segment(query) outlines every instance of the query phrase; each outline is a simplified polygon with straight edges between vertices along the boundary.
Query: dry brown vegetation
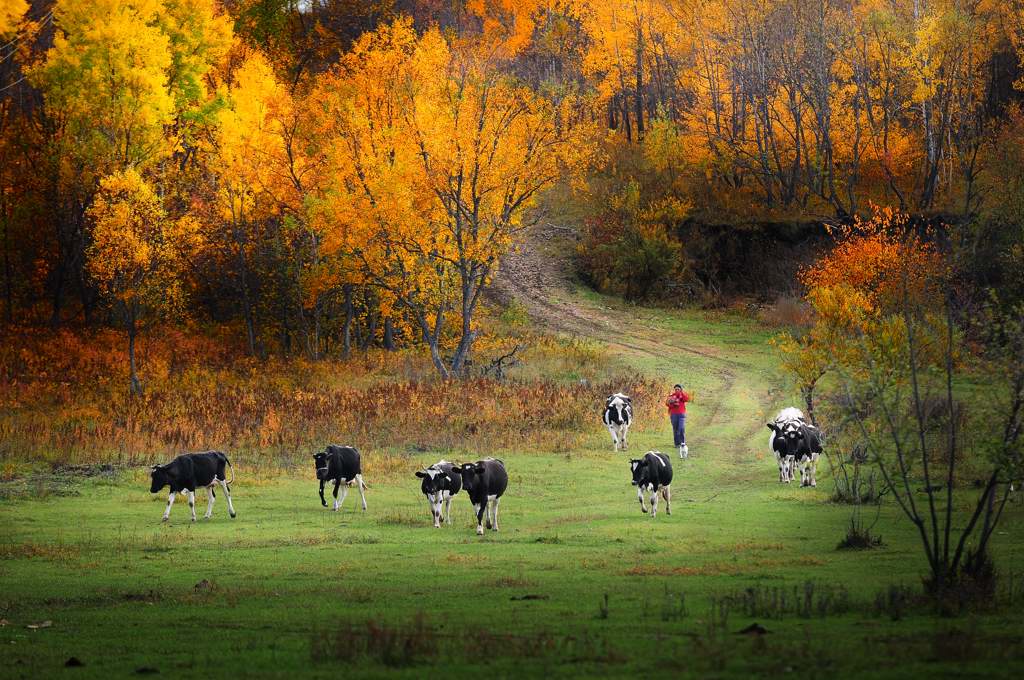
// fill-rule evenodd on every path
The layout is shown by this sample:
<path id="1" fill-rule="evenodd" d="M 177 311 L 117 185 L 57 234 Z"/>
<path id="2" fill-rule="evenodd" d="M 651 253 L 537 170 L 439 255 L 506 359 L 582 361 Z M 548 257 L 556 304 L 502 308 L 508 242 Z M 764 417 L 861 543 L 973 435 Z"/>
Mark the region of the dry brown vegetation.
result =
<path id="1" fill-rule="evenodd" d="M 114 332 L 44 334 L 24 331 L 5 336 L 0 357 L 0 460 L 8 475 L 16 464 L 29 460 L 57 464 L 112 462 L 131 464 L 159 460 L 186 450 L 222 449 L 247 462 L 282 466 L 304 458 L 313 448 L 332 442 L 351 443 L 374 452 L 373 470 L 379 475 L 401 467 L 405 454 L 430 450 L 451 451 L 469 456 L 502 451 L 571 451 L 594 433 L 601 402 L 608 394 L 622 390 L 635 395 L 639 409 L 653 408 L 661 386 L 636 375 L 617 374 L 615 367 L 597 347 L 577 342 L 531 337 L 524 364 L 506 381 L 481 376 L 459 382 L 458 390 L 432 376 L 432 369 L 423 358 L 410 352 L 371 351 L 348 361 L 269 360 L 263 363 L 236 355 L 213 339 L 169 329 L 155 335 L 141 350 L 147 380 L 142 397 L 132 397 L 125 388 L 122 341 Z"/>

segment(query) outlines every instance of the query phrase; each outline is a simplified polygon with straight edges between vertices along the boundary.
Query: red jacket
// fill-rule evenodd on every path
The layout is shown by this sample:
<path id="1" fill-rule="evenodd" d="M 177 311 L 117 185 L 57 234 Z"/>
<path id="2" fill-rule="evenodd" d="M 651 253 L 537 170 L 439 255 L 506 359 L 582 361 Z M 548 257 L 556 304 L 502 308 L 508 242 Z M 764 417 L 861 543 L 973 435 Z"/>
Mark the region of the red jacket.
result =
<path id="1" fill-rule="evenodd" d="M 686 414 L 686 403 L 690 400 L 690 396 L 684 391 L 671 393 L 665 402 L 670 414 Z"/>

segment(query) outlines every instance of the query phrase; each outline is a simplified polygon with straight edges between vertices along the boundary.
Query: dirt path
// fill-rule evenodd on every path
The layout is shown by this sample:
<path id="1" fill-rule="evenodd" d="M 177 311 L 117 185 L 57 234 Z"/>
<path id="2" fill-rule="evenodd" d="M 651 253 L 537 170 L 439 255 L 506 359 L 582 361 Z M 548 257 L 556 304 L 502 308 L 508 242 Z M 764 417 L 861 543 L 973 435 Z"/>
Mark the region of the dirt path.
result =
<path id="1" fill-rule="evenodd" d="M 671 374 L 681 366 L 692 366 L 703 372 L 703 388 L 699 408 L 694 409 L 692 442 L 721 452 L 718 481 L 731 486 L 763 472 L 751 452 L 763 425 L 763 406 L 770 386 L 763 375 L 750 369 L 749 364 L 732 357 L 728 347 L 712 344 L 697 331 L 673 326 L 670 330 L 651 316 L 658 310 L 611 302 L 584 293 L 574 276 L 572 261 L 577 237 L 573 229 L 550 223 L 540 223 L 527 237 L 528 246 L 506 258 L 494 284 L 499 299 L 514 300 L 523 305 L 536 324 L 550 331 L 600 341 L 634 365 L 657 365 L 659 373 Z"/>

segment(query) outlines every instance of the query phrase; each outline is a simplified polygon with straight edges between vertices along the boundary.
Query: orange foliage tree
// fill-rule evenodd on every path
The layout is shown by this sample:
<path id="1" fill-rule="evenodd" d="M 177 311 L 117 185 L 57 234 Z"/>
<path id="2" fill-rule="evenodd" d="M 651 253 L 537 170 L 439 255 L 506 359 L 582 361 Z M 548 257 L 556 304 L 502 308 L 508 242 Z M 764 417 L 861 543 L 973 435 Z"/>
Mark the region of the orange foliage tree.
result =
<path id="1" fill-rule="evenodd" d="M 900 349 L 906 346 L 908 323 L 903 312 L 910 306 L 937 312 L 942 304 L 941 284 L 944 280 L 943 260 L 933 245 L 915 232 L 907 214 L 889 208 L 877 208 L 870 219 L 855 219 L 851 225 L 835 229 L 837 244 L 815 263 L 801 271 L 800 279 L 807 289 L 806 300 L 814 312 L 812 324 L 800 333 L 784 332 L 772 340 L 780 353 L 783 368 L 791 375 L 802 394 L 810 418 L 814 419 L 814 392 L 821 379 L 833 369 L 846 374 L 880 371 L 894 380 L 904 379 L 898 367 L 906 363 Z M 918 326 L 931 334 L 932 342 L 922 342 L 923 353 L 937 358 L 944 345 L 940 342 L 941 322 L 933 315 Z"/>
<path id="2" fill-rule="evenodd" d="M 362 37 L 335 72 L 321 82 L 316 97 L 328 148 L 326 204 L 334 226 L 330 241 L 354 260 L 366 281 L 390 295 L 412 318 L 441 377 L 463 374 L 476 333 L 474 314 L 501 257 L 513 246 L 542 190 L 552 185 L 585 150 L 573 131 L 558 127 L 556 107 L 497 70 L 494 51 L 483 44 L 451 43 L 436 30 L 417 37 L 409 21 L 402 20 Z M 457 319 L 455 347 L 450 361 L 442 356 L 441 345 L 450 313 Z"/>

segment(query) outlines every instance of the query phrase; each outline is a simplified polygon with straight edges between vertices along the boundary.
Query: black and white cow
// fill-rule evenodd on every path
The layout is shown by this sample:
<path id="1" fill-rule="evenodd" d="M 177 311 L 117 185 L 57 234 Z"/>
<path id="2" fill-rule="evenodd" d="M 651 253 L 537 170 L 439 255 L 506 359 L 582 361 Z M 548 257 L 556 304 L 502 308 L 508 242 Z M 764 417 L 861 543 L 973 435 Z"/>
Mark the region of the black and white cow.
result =
<path id="1" fill-rule="evenodd" d="M 323 507 L 328 507 L 324 494 L 324 486 L 329 481 L 334 481 L 334 487 L 333 492 L 334 499 L 333 511 L 339 510 L 347 495 L 349 486 L 356 484 L 361 497 L 363 511 L 367 509 L 364 491 L 366 485 L 362 478 L 360 454 L 356 448 L 350 446 L 328 445 L 324 451 L 313 454 L 316 470 L 316 476 L 319 481 L 319 494 Z M 338 492 L 343 482 L 344 486 L 340 500 Z"/>
<path id="2" fill-rule="evenodd" d="M 166 486 L 170 487 L 167 505 L 161 521 L 167 521 L 176 493 L 182 493 L 187 496 L 193 522 L 196 521 L 195 502 L 195 492 L 197 488 L 207 488 L 208 505 L 204 518 L 210 519 L 215 499 L 214 487 L 220 483 L 226 496 L 230 518 L 236 517 L 230 493 L 230 485 L 233 481 L 233 468 L 225 453 L 216 451 L 198 453 L 182 454 L 169 463 L 161 465 L 154 465 L 151 469 L 151 493 L 157 493 Z M 225 468 L 231 468 L 231 479 L 226 479 Z"/>
<path id="3" fill-rule="evenodd" d="M 666 513 L 671 515 L 671 484 L 673 477 L 670 457 L 658 451 L 648 451 L 642 459 L 634 459 L 630 461 L 630 467 L 632 474 L 632 484 L 637 487 L 637 496 L 643 513 L 647 513 L 643 492 L 648 491 L 650 495 L 651 513 L 652 518 L 656 516 L 659 491 L 666 504 Z"/>
<path id="4" fill-rule="evenodd" d="M 421 491 L 426 497 L 430 505 L 435 529 L 440 527 L 442 516 L 442 503 L 444 503 L 446 514 L 446 523 L 451 525 L 451 509 L 452 497 L 460 492 L 462 485 L 462 474 L 452 474 L 454 465 L 448 461 L 442 460 L 414 474 L 421 479 Z"/>
<path id="5" fill-rule="evenodd" d="M 788 407 L 781 410 L 773 421 L 767 425 L 772 431 L 769 438 L 769 448 L 775 456 L 779 470 L 779 483 L 790 483 L 793 478 L 795 461 L 786 454 L 785 436 L 787 432 L 796 432 L 805 421 L 804 413 L 798 408 L 794 407 Z M 778 432 L 772 428 L 773 424 L 778 428 Z"/>
<path id="6" fill-rule="evenodd" d="M 816 487 L 816 468 L 820 455 L 823 451 L 823 438 L 819 429 L 805 421 L 802 412 L 798 409 L 791 407 L 781 411 L 774 421 L 766 425 L 771 430 L 769 445 L 778 460 L 780 475 L 780 482 L 790 483 L 794 478 L 794 469 L 799 466 L 801 477 L 801 486 Z"/>
<path id="7" fill-rule="evenodd" d="M 477 535 L 484 535 L 484 517 L 486 512 L 486 527 L 498 532 L 498 509 L 500 498 L 508 487 L 508 476 L 502 460 L 492 458 L 487 458 L 473 463 L 465 463 L 453 466 L 451 472 L 461 478 L 461 483 L 472 503 L 477 517 Z"/>
<path id="8" fill-rule="evenodd" d="M 621 450 L 627 450 L 627 434 L 633 418 L 632 401 L 630 397 L 621 393 L 615 393 L 607 398 L 603 416 L 603 421 L 612 436 L 614 451 L 619 451 L 621 445 Z"/>

